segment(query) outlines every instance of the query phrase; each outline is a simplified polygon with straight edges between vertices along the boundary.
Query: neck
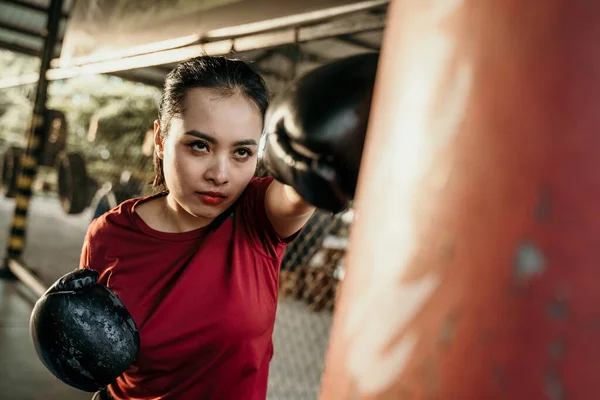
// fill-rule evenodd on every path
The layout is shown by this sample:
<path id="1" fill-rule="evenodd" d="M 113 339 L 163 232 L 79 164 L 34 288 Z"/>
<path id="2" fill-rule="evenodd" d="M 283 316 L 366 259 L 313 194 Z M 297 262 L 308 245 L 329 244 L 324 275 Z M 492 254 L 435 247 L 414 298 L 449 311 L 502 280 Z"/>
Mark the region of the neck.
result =
<path id="1" fill-rule="evenodd" d="M 170 192 L 164 199 L 161 209 L 162 218 L 170 231 L 175 232 L 185 232 L 190 231 L 208 226 L 214 219 L 213 218 L 209 219 L 193 215 L 189 213 L 179 205 Z"/>

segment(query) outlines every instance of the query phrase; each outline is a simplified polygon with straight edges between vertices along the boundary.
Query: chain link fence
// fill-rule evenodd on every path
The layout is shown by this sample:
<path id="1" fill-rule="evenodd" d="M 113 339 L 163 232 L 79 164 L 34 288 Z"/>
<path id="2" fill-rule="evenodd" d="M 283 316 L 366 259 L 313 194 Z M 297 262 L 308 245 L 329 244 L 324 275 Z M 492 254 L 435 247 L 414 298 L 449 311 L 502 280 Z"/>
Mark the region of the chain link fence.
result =
<path id="1" fill-rule="evenodd" d="M 351 217 L 351 212 L 335 216 L 328 213 L 317 210 L 296 240 L 288 246 L 281 268 L 280 281 L 280 299 L 274 334 L 275 355 L 272 361 L 269 381 L 268 400 L 300 400 L 317 398 L 329 336 L 336 293 L 339 281 L 343 276 L 343 261 L 347 243 Z"/>

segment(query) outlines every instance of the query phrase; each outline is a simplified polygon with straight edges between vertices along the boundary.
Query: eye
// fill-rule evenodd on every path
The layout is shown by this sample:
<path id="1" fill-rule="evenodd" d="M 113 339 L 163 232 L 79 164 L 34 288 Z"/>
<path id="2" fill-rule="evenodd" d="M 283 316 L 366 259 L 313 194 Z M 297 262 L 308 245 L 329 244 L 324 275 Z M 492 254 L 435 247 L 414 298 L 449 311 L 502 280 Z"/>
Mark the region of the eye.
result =
<path id="1" fill-rule="evenodd" d="M 195 141 L 188 144 L 188 146 L 193 150 L 197 152 L 206 152 L 209 150 L 208 147 L 208 143 L 207 143 L 204 141 Z"/>
<path id="2" fill-rule="evenodd" d="M 236 149 L 235 153 L 236 157 L 241 158 L 248 158 L 252 156 L 252 154 L 253 154 L 251 150 L 247 148 L 238 148 L 240 149 Z"/>

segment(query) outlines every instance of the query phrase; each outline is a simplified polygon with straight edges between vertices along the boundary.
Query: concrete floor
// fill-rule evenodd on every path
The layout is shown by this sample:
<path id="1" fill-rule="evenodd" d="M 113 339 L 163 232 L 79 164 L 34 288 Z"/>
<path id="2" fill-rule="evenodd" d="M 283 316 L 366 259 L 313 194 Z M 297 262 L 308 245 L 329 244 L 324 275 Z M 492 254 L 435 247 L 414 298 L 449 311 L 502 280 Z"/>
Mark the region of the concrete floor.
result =
<path id="1" fill-rule="evenodd" d="M 90 399 L 92 394 L 73 389 L 59 381 L 42 365 L 31 343 L 29 333 L 29 318 L 35 299 L 20 283 L 0 281 L 0 400 L 35 400 L 60 399 L 77 400 Z"/>
<path id="2" fill-rule="evenodd" d="M 20 283 L 0 280 L 0 400 L 13 400 L 61 399 L 68 400 L 90 399 L 92 395 L 71 388 L 54 378 L 40 362 L 30 340 L 28 322 L 36 297 Z M 309 311 L 302 302 L 286 301 L 279 304 L 274 336 L 275 355 L 272 362 L 269 383 L 268 400 L 305 400 L 316 399 L 331 320 L 329 312 L 316 314 Z M 24 261 L 45 283 L 50 284 L 61 276 L 77 267 L 82 244 L 92 213 L 89 209 L 76 217 L 63 214 L 56 199 L 34 198 L 31 204 Z M 4 258 L 9 228 L 14 202 L 0 197 L 0 259 Z"/>
<path id="3" fill-rule="evenodd" d="M 54 399 L 77 400 L 90 399 L 92 395 L 70 387 L 57 380 L 40 362 L 31 341 L 29 333 L 29 317 L 37 297 L 19 282 L 0 280 L 0 400 L 21 400 Z M 89 212 L 76 216 L 67 216 L 61 210 L 57 201 L 52 199 L 34 198 L 30 206 L 26 242 L 25 263 L 33 269 L 45 283 L 50 284 L 69 271 L 78 267 L 79 255 L 89 220 Z M 15 201 L 0 198 L 0 259 L 4 259 L 9 228 Z"/>

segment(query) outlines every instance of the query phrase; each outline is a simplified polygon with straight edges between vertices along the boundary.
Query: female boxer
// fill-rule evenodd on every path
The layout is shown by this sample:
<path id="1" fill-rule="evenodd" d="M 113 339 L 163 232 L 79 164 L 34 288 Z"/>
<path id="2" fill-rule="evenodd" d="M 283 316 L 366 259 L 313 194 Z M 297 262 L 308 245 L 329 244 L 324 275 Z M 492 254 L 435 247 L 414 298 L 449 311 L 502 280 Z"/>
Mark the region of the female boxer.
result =
<path id="1" fill-rule="evenodd" d="M 115 399 L 144 398 L 179 399 L 265 399 L 269 365 L 273 352 L 272 337 L 278 294 L 278 270 L 285 248 L 313 213 L 314 208 L 302 200 L 292 188 L 270 178 L 254 178 L 268 96 L 263 79 L 242 61 L 205 56 L 182 62 L 167 76 L 161 101 L 159 119 L 154 123 L 155 145 L 155 186 L 162 190 L 157 194 L 127 201 L 93 222 L 85 240 L 80 267 L 93 269 L 99 273 L 99 283 L 105 285 L 120 298 L 138 327 L 141 346 L 137 361 L 119 378 L 107 387 L 105 396 Z"/>
<path id="2" fill-rule="evenodd" d="M 39 356 L 53 374 L 71 386 L 90 391 L 101 389 L 96 398 L 211 399 L 265 399 L 278 292 L 278 270 L 286 244 L 291 242 L 315 210 L 309 203 L 333 212 L 342 211 L 354 194 L 377 68 L 378 54 L 366 54 L 339 60 L 320 67 L 295 82 L 267 109 L 267 94 L 263 80 L 241 61 L 205 56 L 182 62 L 167 76 L 158 119 L 155 123 L 155 185 L 161 189 L 156 195 L 128 200 L 91 223 L 84 244 L 79 269 L 60 278 L 38 302 L 32 314 L 32 338 Z M 264 116 L 266 137 L 263 162 L 272 177 L 254 178 L 259 143 L 262 133 Z"/>

